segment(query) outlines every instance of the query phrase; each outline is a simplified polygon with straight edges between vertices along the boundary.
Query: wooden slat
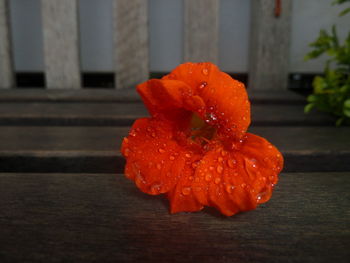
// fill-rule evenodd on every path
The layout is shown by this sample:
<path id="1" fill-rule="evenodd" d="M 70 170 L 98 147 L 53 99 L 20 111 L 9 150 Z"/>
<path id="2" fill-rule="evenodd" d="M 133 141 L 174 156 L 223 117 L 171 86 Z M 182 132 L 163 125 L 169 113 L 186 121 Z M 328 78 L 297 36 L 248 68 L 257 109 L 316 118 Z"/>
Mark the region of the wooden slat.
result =
<path id="1" fill-rule="evenodd" d="M 281 12 L 279 17 L 275 17 L 275 6 L 278 1 L 272 0 L 253 0 L 251 3 L 251 26 L 250 49 L 249 82 L 249 88 L 254 89 L 261 89 L 265 90 L 274 89 L 286 89 L 288 81 L 289 50 L 290 40 L 291 15 L 292 1 L 290 0 L 281 0 Z"/>
<path id="2" fill-rule="evenodd" d="M 186 0 L 184 3 L 184 60 L 194 62 L 203 62 L 209 61 L 214 63 L 218 63 L 218 43 L 219 21 L 218 17 L 219 15 L 219 0 Z"/>
<path id="3" fill-rule="evenodd" d="M 110 89 L 92 89 L 70 90 L 52 90 L 34 89 L 22 89 L 0 90 L 0 102 L 86 102 L 140 102 L 141 100 L 135 89 L 120 90 Z M 270 94 L 264 91 L 254 90 L 248 90 L 250 101 L 254 104 L 276 104 L 305 105 L 306 101 L 305 97 L 287 90 L 277 90 Z"/>
<path id="4" fill-rule="evenodd" d="M 125 88 L 131 88 L 140 83 L 148 79 L 149 75 L 149 57 L 148 34 L 148 1 L 142 0 L 114 0 L 114 5 L 113 9 L 114 17 L 114 34 L 115 56 L 115 61 L 116 73 L 115 78 L 116 88 L 120 89 Z"/>
<path id="5" fill-rule="evenodd" d="M 46 84 L 47 88 L 63 88 L 76 89 L 81 87 L 81 78 L 79 52 L 78 14 L 78 0 L 42 0 L 41 3 L 42 10 L 44 53 L 45 68 Z"/>
<path id="6" fill-rule="evenodd" d="M 170 215 L 168 211 L 168 203 L 163 196 L 149 196 L 138 191 L 132 182 L 121 175 L 97 174 L 0 174 L 0 261 L 5 262 L 336 262 L 343 263 L 348 262 L 350 237 L 349 233 L 350 213 L 349 199 L 350 173 L 298 173 L 296 174 L 282 174 L 270 201 L 253 211 L 243 213 L 230 217 L 223 217 L 215 209 L 209 209 L 196 213 L 181 213 Z"/>
<path id="7" fill-rule="evenodd" d="M 111 126 L 124 125 L 130 125 L 138 118 L 148 116 L 145 106 L 141 103 L 117 103 L 111 102 L 77 103 L 68 101 L 60 103 L 50 102 L 11 103 L 5 102 L 0 103 L 0 125 L 85 125 L 89 126 L 94 125 L 107 125 Z M 252 104 L 252 126 L 262 126 L 266 125 L 279 126 L 290 126 L 294 125 L 301 126 L 311 126 L 322 125 L 327 126 L 334 125 L 334 118 L 329 115 L 317 112 L 313 112 L 308 114 L 304 114 L 302 105 L 284 104 L 269 105 L 267 104 Z"/>
<path id="8" fill-rule="evenodd" d="M 12 88 L 15 84 L 13 68 L 13 60 L 11 42 L 10 25 L 9 18 L 10 12 L 8 2 L 7 0 L 0 0 L 0 88 Z"/>
<path id="9" fill-rule="evenodd" d="M 129 128 L 113 127 L 1 127 L 0 132 L 1 143 L 0 148 L 0 170 L 11 172 L 90 172 L 98 173 L 105 172 L 123 172 L 124 160 L 119 152 L 121 142 L 124 136 L 128 135 Z M 350 171 L 350 142 L 348 138 L 350 127 L 345 127 L 336 129 L 332 127 L 253 127 L 248 131 L 264 137 L 277 146 L 284 156 L 285 160 L 285 166 L 284 171 Z"/>

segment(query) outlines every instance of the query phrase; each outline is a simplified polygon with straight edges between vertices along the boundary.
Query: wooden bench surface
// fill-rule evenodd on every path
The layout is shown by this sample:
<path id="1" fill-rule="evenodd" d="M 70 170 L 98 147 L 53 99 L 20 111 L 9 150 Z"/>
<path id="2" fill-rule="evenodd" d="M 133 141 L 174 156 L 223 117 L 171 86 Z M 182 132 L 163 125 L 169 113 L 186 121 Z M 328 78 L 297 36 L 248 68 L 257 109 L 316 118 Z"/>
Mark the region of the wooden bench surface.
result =
<path id="1" fill-rule="evenodd" d="M 18 102 L 16 103 L 0 102 L 0 125 L 30 125 L 81 126 L 98 126 L 102 125 L 113 126 L 130 126 L 135 119 L 149 115 L 146 109 L 142 103 L 117 103 L 113 102 L 87 103 L 65 102 Z M 257 103 L 252 105 L 252 126 L 301 126 L 334 125 L 335 121 L 330 115 L 314 112 L 308 114 L 304 114 L 303 109 L 303 105 L 283 104 L 261 104 Z"/>
<path id="2" fill-rule="evenodd" d="M 85 102 L 140 102 L 141 100 L 135 89 L 124 89 L 120 90 L 116 89 L 105 89 L 101 88 L 91 89 L 35 89 L 32 88 L 28 89 L 8 89 L 0 90 L 0 101 L 3 102 Z M 250 100 L 255 103 L 289 104 L 305 104 L 305 99 L 303 96 L 287 90 L 274 90 L 270 91 L 266 90 L 247 90 Z"/>
<path id="3" fill-rule="evenodd" d="M 25 171 L 40 172 L 119 172 L 123 172 L 124 160 L 119 152 L 122 138 L 128 134 L 130 127 L 21 127 L 5 126 L 0 128 L 0 137 L 2 141 L 0 145 L 0 166 L 2 171 L 21 172 Z M 251 127 L 250 132 L 263 136 L 277 146 L 285 157 L 285 171 L 350 171 L 350 141 L 348 137 L 350 133 L 350 127 L 341 127 L 336 129 L 332 127 Z"/>
<path id="4" fill-rule="evenodd" d="M 167 201 L 161 196 L 148 196 L 138 191 L 135 186 L 122 175 L 100 174 L 0 174 L 0 262 L 172 262 L 348 262 L 350 254 L 349 246 L 350 238 L 349 226 L 350 212 L 349 199 L 350 173 L 336 173 L 282 173 L 271 200 L 254 211 L 239 214 L 232 217 L 223 217 L 215 209 L 207 209 L 198 213 L 181 213 L 169 215 Z"/>

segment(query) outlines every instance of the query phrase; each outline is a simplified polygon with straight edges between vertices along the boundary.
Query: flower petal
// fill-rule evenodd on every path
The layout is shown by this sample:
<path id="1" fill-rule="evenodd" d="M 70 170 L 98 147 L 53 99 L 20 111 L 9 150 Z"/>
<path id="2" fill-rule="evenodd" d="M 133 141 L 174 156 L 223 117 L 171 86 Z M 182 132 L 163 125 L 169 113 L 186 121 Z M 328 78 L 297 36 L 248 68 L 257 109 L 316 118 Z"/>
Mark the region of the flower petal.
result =
<path id="1" fill-rule="evenodd" d="M 179 80 L 191 87 L 193 94 L 201 97 L 206 105 L 205 111 L 202 116 L 208 123 L 218 128 L 219 132 L 242 139 L 250 123 L 250 105 L 244 85 L 240 82 L 233 79 L 225 73 L 220 71 L 217 66 L 211 63 L 186 63 L 177 67 L 168 75 L 161 78 L 164 80 Z"/>
<path id="2" fill-rule="evenodd" d="M 253 209 L 259 204 L 268 201 L 271 196 L 273 187 L 277 181 L 277 176 L 283 165 L 283 160 L 282 156 L 277 149 L 264 139 L 258 136 L 248 133 L 239 150 L 231 151 L 227 151 L 223 146 L 218 146 L 206 153 L 196 170 L 192 187 L 194 191 L 194 195 L 198 202 L 208 206 L 213 206 L 220 210 L 225 215 L 230 216 L 240 211 L 245 211 Z"/>
<path id="3" fill-rule="evenodd" d="M 136 121 L 133 125 L 128 137 L 125 138 L 122 145 L 122 153 L 127 159 L 125 170 L 125 174 L 129 179 L 134 180 L 136 184 L 143 192 L 154 195 L 167 192 L 173 188 L 179 179 L 184 168 L 185 162 L 184 151 L 173 138 L 173 126 L 169 122 L 146 118 L 143 118 Z"/>

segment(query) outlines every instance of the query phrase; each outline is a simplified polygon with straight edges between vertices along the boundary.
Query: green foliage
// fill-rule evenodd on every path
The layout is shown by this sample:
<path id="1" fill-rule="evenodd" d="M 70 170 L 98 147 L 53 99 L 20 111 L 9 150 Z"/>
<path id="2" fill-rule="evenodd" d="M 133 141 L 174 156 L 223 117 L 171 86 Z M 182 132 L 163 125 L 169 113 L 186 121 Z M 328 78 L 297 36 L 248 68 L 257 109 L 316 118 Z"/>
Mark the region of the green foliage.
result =
<path id="1" fill-rule="evenodd" d="M 316 76 L 313 82 L 313 93 L 307 97 L 308 103 L 305 107 L 304 112 L 309 113 L 313 107 L 321 111 L 331 113 L 338 117 L 336 124 L 337 126 L 346 123 L 350 123 L 350 31 L 344 42 L 340 43 L 335 25 L 329 34 L 326 30 L 321 30 L 318 38 L 309 45 L 314 49 L 306 55 L 305 58 L 307 60 L 316 58 L 323 54 L 327 54 L 329 58 L 326 63 L 324 74 L 324 76 Z M 350 2 L 350 0 L 337 0 L 332 3 L 335 4 L 341 4 L 346 2 Z M 343 15 L 350 12 L 350 8 L 347 8 L 339 14 Z"/>

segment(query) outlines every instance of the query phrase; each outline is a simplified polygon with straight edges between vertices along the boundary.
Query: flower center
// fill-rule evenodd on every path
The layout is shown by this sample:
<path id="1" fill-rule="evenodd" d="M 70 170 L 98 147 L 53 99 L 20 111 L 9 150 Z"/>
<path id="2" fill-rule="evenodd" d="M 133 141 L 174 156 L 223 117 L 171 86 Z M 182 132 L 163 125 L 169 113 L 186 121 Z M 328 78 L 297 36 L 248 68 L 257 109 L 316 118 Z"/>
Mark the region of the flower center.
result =
<path id="1" fill-rule="evenodd" d="M 212 126 L 209 125 L 204 121 L 195 113 L 193 113 L 192 118 L 190 124 L 190 136 L 192 140 L 202 145 L 208 143 L 216 134 L 216 129 Z"/>

